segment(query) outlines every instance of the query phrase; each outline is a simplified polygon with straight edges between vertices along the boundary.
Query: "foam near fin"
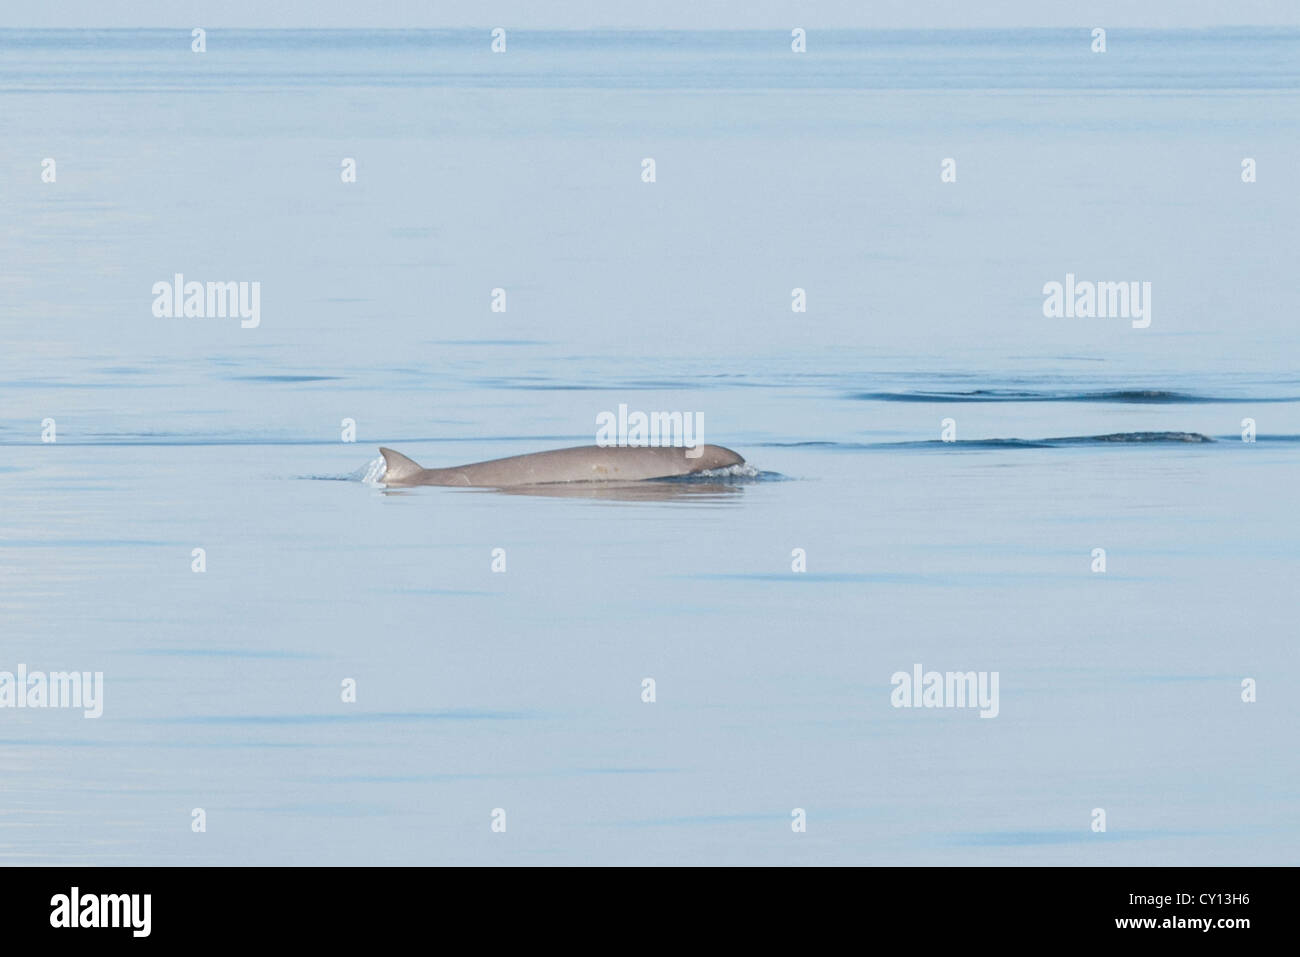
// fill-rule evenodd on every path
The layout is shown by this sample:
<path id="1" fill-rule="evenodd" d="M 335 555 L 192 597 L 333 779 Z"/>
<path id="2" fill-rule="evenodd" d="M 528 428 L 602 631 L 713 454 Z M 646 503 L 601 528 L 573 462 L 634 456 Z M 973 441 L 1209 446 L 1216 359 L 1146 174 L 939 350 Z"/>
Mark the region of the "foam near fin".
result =
<path id="1" fill-rule="evenodd" d="M 393 450 L 381 447 L 379 450 L 384 459 L 385 470 L 381 480 L 388 481 L 399 481 L 424 470 L 422 466 L 405 456 Z"/>

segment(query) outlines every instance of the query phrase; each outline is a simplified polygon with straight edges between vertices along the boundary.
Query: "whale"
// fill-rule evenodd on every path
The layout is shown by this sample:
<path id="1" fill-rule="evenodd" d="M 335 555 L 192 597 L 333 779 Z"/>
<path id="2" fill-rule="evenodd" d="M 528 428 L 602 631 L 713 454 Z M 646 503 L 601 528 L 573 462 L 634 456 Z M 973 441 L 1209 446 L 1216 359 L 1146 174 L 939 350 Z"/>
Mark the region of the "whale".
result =
<path id="1" fill-rule="evenodd" d="M 505 489 L 566 483 L 633 482 L 676 477 L 743 464 L 745 460 L 733 450 L 713 445 L 701 445 L 693 448 L 671 447 L 584 446 L 519 455 L 453 467 L 427 469 L 399 452 L 383 447 L 379 449 L 385 464 L 385 471 L 379 481 L 386 486 L 451 486 Z"/>

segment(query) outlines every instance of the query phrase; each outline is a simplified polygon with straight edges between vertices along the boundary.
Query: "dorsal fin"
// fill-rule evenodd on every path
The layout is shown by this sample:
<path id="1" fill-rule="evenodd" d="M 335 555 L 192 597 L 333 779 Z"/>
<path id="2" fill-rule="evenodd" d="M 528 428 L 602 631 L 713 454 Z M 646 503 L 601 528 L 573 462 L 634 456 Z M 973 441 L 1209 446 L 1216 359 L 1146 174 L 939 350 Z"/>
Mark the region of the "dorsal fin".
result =
<path id="1" fill-rule="evenodd" d="M 383 477 L 383 481 L 388 482 L 400 481 L 423 470 L 422 466 L 402 454 L 390 449 L 382 447 L 379 450 L 384 459 L 386 468 Z"/>

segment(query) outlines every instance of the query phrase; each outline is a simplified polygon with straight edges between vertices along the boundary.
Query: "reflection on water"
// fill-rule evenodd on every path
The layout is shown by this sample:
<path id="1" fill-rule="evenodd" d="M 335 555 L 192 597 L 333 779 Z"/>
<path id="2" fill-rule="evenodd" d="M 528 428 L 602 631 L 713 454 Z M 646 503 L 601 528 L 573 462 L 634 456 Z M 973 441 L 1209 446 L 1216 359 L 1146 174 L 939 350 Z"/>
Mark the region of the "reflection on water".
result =
<path id="1" fill-rule="evenodd" d="M 426 489 L 453 494 L 467 494 L 478 493 L 577 499 L 617 502 L 687 502 L 703 504 L 737 501 L 746 483 L 737 481 L 682 481 L 669 479 L 626 482 L 584 482 L 548 483 L 497 488 L 463 488 L 430 486 Z M 405 488 L 382 488 L 384 495 L 408 495 L 425 493 L 425 489 Z"/>
<path id="2" fill-rule="evenodd" d="M 636 482 L 541 484 L 500 489 L 504 494 L 565 498 L 582 498 L 600 501 L 625 502 L 689 502 L 699 504 L 738 502 L 744 490 L 744 484 L 721 482 L 684 482 L 668 480 L 651 480 Z"/>

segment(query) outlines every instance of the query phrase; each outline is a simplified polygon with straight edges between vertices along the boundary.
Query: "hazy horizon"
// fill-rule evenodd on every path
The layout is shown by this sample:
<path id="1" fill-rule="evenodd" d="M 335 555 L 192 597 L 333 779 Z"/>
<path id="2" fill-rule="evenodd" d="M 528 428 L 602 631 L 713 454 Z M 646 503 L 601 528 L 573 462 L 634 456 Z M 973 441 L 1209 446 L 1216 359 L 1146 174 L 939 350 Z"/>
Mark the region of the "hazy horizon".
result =
<path id="1" fill-rule="evenodd" d="M 690 0 L 665 0 L 651 8 L 631 3 L 614 8 L 575 3 L 551 4 L 541 8 L 523 1 L 439 4 L 435 9 L 417 0 L 398 0 L 378 10 L 339 3 L 288 2 L 271 7 L 248 0 L 234 0 L 209 10 L 200 5 L 178 6 L 159 0 L 127 4 L 75 0 L 58 6 L 10 11 L 2 28 L 66 28 L 203 26 L 207 28 L 466 28 L 504 26 L 519 29 L 627 29 L 672 30 L 717 29 L 737 30 L 794 28 L 843 29 L 1029 28 L 1033 27 L 1180 28 L 1300 25 L 1300 9 L 1262 0 L 1247 0 L 1230 6 L 1203 0 L 1158 0 L 1137 6 L 1126 2 L 1098 2 L 1081 11 L 1079 4 L 1062 0 L 1021 0 L 976 6 L 953 0 L 896 0 L 866 6 L 845 0 L 818 3 L 814 9 L 800 3 L 723 1 L 702 9 Z"/>

